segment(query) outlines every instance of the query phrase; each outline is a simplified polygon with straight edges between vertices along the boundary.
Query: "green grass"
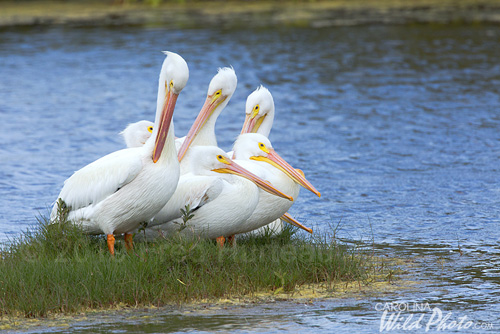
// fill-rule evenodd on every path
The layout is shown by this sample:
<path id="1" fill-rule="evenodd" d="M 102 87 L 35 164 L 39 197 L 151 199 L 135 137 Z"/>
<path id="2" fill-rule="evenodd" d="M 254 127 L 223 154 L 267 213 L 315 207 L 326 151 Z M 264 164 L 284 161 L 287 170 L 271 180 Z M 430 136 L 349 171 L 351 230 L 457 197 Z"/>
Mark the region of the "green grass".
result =
<path id="1" fill-rule="evenodd" d="M 331 288 L 338 280 L 362 280 L 365 274 L 365 258 L 356 251 L 345 246 L 325 240 L 300 238 L 295 235 L 296 230 L 287 227 L 279 236 L 250 237 L 239 239 L 237 246 L 219 249 L 213 241 L 196 238 L 185 238 L 175 237 L 147 243 L 136 243 L 134 253 L 127 253 L 122 242 L 117 240 L 115 257 L 111 257 L 107 250 L 105 238 L 85 235 L 76 227 L 66 222 L 49 225 L 46 219 L 40 218 L 38 226 L 2 248 L 0 255 L 0 316 L 40 317 L 56 313 L 72 313 L 92 309 L 112 308 L 118 305 L 139 306 L 158 306 L 224 298 L 248 297 L 260 292 L 292 292 L 301 285 L 319 283 Z"/>

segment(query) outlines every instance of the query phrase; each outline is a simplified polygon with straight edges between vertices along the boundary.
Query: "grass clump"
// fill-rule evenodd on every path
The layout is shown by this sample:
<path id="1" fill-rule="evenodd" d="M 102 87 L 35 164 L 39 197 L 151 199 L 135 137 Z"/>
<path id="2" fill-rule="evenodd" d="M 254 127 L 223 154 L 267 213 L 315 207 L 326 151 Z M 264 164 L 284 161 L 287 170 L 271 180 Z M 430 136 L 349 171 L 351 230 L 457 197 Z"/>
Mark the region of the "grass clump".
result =
<path id="1" fill-rule="evenodd" d="M 249 237 L 238 240 L 238 246 L 219 249 L 213 241 L 196 238 L 174 237 L 146 243 L 136 243 L 133 253 L 127 253 L 121 242 L 117 242 L 115 258 L 109 255 L 104 238 L 85 235 L 75 226 L 66 221 L 50 224 L 47 219 L 40 218 L 37 229 L 26 232 L 18 239 L 0 249 L 0 316 L 40 317 L 56 313 L 72 313 L 90 309 L 112 308 L 117 305 L 140 306 L 157 306 L 253 295 L 262 292 L 293 292 L 296 287 L 306 284 L 321 283 L 331 288 L 338 280 L 361 280 L 364 275 L 365 260 L 354 250 L 336 243 L 296 237 L 294 228 L 287 228 L 277 236 L 264 235 L 259 237 Z"/>

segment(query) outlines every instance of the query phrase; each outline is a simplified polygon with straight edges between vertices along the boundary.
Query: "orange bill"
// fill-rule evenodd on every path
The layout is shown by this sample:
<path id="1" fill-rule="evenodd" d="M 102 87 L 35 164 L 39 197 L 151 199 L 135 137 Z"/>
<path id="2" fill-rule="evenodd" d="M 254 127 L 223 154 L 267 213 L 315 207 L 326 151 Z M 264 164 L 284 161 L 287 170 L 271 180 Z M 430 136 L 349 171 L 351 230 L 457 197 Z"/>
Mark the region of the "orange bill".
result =
<path id="1" fill-rule="evenodd" d="M 280 217 L 280 219 L 292 225 L 302 229 L 312 234 L 313 232 L 313 230 L 303 225 L 293 218 L 290 214 L 286 213 L 284 215 Z"/>
<path id="2" fill-rule="evenodd" d="M 224 173 L 234 174 L 245 178 L 255 183 L 258 187 L 271 194 L 293 201 L 293 198 L 283 193 L 269 183 L 269 182 L 265 181 L 256 175 L 245 169 L 233 161 L 228 161 L 227 165 L 228 166 L 224 168 L 214 169 L 215 172 Z"/>
<path id="3" fill-rule="evenodd" d="M 155 140 L 155 144 L 153 152 L 153 162 L 156 163 L 161 155 L 162 151 L 164 147 L 167 136 L 172 119 L 175 107 L 178 94 L 167 92 L 165 100 L 160 118 L 160 122 Z"/>
<path id="4" fill-rule="evenodd" d="M 320 192 L 316 190 L 316 189 L 299 171 L 295 169 L 289 164 L 272 149 L 270 148 L 266 148 L 267 157 L 261 156 L 255 156 L 250 158 L 253 160 L 260 161 L 264 161 L 270 164 L 279 169 L 296 182 L 305 188 L 309 190 L 315 194 L 319 197 L 321 196 Z"/>
<path id="5" fill-rule="evenodd" d="M 185 155 L 189 147 L 194 139 L 206 122 L 213 112 L 225 99 L 225 97 L 220 97 L 211 95 L 213 96 L 208 96 L 203 106 L 194 123 L 190 129 L 187 135 L 178 152 L 178 160 L 181 161 Z"/>
<path id="6" fill-rule="evenodd" d="M 257 132 L 261 125 L 267 115 L 267 114 L 260 115 L 254 112 L 252 113 L 247 114 L 240 134 L 251 133 L 257 133 Z"/>

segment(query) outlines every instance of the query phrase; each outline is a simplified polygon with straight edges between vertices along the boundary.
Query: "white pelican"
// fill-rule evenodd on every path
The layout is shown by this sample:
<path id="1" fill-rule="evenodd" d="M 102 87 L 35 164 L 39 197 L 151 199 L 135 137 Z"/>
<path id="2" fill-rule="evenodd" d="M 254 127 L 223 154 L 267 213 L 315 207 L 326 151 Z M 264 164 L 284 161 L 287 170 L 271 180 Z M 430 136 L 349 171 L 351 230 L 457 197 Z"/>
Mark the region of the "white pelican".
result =
<path id="1" fill-rule="evenodd" d="M 215 131 L 215 124 L 218 117 L 229 101 L 235 90 L 237 85 L 237 76 L 232 68 L 225 67 L 218 70 L 218 72 L 212 79 L 209 86 L 205 102 L 200 112 L 185 138 L 178 139 L 178 141 L 183 141 L 178 151 L 178 158 L 181 163 L 181 175 L 189 171 L 189 167 L 191 164 L 187 161 L 183 160 L 190 146 L 217 146 Z"/>
<path id="2" fill-rule="evenodd" d="M 77 171 L 65 181 L 58 198 L 63 200 L 69 209 L 68 219 L 82 227 L 89 234 L 106 234 L 109 251 L 114 255 L 114 234 L 125 233 L 127 249 L 132 247 L 131 231 L 138 227 L 141 222 L 149 220 L 163 207 L 174 192 L 179 178 L 179 166 L 176 155 L 172 117 L 178 95 L 187 83 L 189 75 L 188 67 L 184 59 L 175 53 L 165 52 L 167 56 L 163 63 L 159 79 L 156 116 L 152 135 L 143 146 L 116 151 L 99 159 Z M 50 215 L 53 222 L 57 220 L 57 202 Z"/>
<path id="3" fill-rule="evenodd" d="M 241 134 L 250 133 L 259 133 L 268 138 L 274 121 L 275 107 L 272 95 L 267 88 L 261 85 L 253 92 L 247 98 L 245 110 L 246 115 Z M 271 228 L 276 231 L 282 226 L 282 220 L 312 233 L 311 229 L 306 228 L 288 214 L 273 222 L 274 224 Z M 231 157 L 235 158 L 234 151 Z M 295 199 L 298 195 L 298 191 L 295 197 Z"/>
<path id="4" fill-rule="evenodd" d="M 247 133 L 239 136 L 233 147 L 236 162 L 256 175 L 269 182 L 278 189 L 294 198 L 298 196 L 301 185 L 319 196 L 320 194 L 304 176 L 300 171 L 293 168 L 282 158 L 275 152 L 268 138 L 261 134 L 255 133 Z M 266 193 L 260 191 L 259 203 L 252 214 L 242 225 L 241 230 L 248 232 L 268 224 L 279 218 L 286 213 L 293 203 L 289 201 L 285 201 L 275 196 L 270 196 Z M 307 230 L 305 227 L 299 226 L 300 227 Z"/>
<path id="5" fill-rule="evenodd" d="M 144 145 L 151 135 L 153 131 L 154 127 L 154 123 L 146 120 L 142 120 L 134 123 L 129 124 L 120 134 L 123 136 L 127 148 L 140 147 Z"/>
<path id="6" fill-rule="evenodd" d="M 198 234 L 205 238 L 216 239 L 220 240 L 220 236 L 227 236 L 243 232 L 241 224 L 251 215 L 259 199 L 259 191 L 257 186 L 275 196 L 283 197 L 285 202 L 294 200 L 282 193 L 274 187 L 233 162 L 223 150 L 214 146 L 196 146 L 191 148 L 191 165 L 190 172 L 180 176 L 177 190 L 165 206 L 154 218 L 146 230 L 147 235 L 151 236 L 168 235 L 178 231 L 183 234 L 190 233 Z M 190 205 L 190 209 L 194 216 L 184 226 L 181 211 L 186 205 Z"/>
<path id="7" fill-rule="evenodd" d="M 248 133 L 259 133 L 268 138 L 272 127 L 274 119 L 275 107 L 273 98 L 268 89 L 261 85 L 247 97 L 245 111 L 246 114 L 244 124 L 242 128 L 241 134 Z"/>

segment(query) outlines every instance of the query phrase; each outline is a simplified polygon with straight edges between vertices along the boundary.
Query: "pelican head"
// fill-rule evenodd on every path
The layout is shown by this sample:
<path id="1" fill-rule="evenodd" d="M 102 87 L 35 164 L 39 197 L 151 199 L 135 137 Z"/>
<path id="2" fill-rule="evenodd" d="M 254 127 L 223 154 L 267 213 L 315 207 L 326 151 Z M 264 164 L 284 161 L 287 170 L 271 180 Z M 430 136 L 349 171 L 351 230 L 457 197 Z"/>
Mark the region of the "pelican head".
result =
<path id="1" fill-rule="evenodd" d="M 160 77 L 160 81 L 165 84 L 165 90 L 172 94 L 179 95 L 182 90 L 186 85 L 189 78 L 189 71 L 188 66 L 185 60 L 179 55 L 175 53 L 167 51 L 162 51 L 167 57 L 163 63 L 161 72 Z"/>
<path id="2" fill-rule="evenodd" d="M 217 74 L 213 77 L 208 88 L 207 97 L 202 108 L 178 152 L 178 160 L 182 160 L 187 150 L 193 142 L 194 138 L 198 136 L 197 141 L 203 145 L 216 145 L 214 130 L 215 122 L 220 113 L 228 103 L 236 88 L 237 84 L 237 76 L 232 68 L 225 67 L 219 69 Z M 202 136 L 199 132 L 203 132 Z"/>
<path id="3" fill-rule="evenodd" d="M 305 177 L 302 171 L 295 169 L 276 153 L 271 144 L 268 138 L 261 134 L 255 133 L 247 133 L 239 136 L 235 143 L 233 148 L 236 159 L 262 161 L 268 163 L 277 168 L 284 173 L 294 181 L 315 194 L 320 198 L 320 193 L 315 188 Z"/>
<path id="4" fill-rule="evenodd" d="M 145 143 L 150 137 L 153 131 L 154 123 L 146 120 L 142 120 L 134 123 L 130 123 L 120 134 L 123 136 L 125 143 L 128 148 L 137 147 L 142 147 Z"/>
<path id="5" fill-rule="evenodd" d="M 228 155 L 220 148 L 213 146 L 194 146 L 190 152 L 191 158 L 191 173 L 198 175 L 213 175 L 213 173 L 227 174 L 231 174 L 246 178 L 254 183 L 262 189 L 274 195 L 293 201 L 293 198 L 281 192 L 269 183 L 265 181 L 242 167 L 230 159 Z"/>
<path id="6" fill-rule="evenodd" d="M 164 51 L 167 56 L 163 63 L 160 74 L 156 117 L 152 137 L 155 141 L 153 152 L 153 162 L 157 162 L 161 155 L 172 121 L 173 113 L 178 96 L 187 83 L 189 76 L 189 72 L 187 64 L 183 58 L 176 53 Z"/>
<path id="7" fill-rule="evenodd" d="M 244 124 L 242 128 L 241 134 L 248 133 L 260 133 L 267 137 L 268 137 L 273 124 L 275 107 L 273 98 L 268 89 L 261 85 L 253 92 L 248 97 L 246 103 L 246 110 L 245 108 L 246 115 Z"/>

